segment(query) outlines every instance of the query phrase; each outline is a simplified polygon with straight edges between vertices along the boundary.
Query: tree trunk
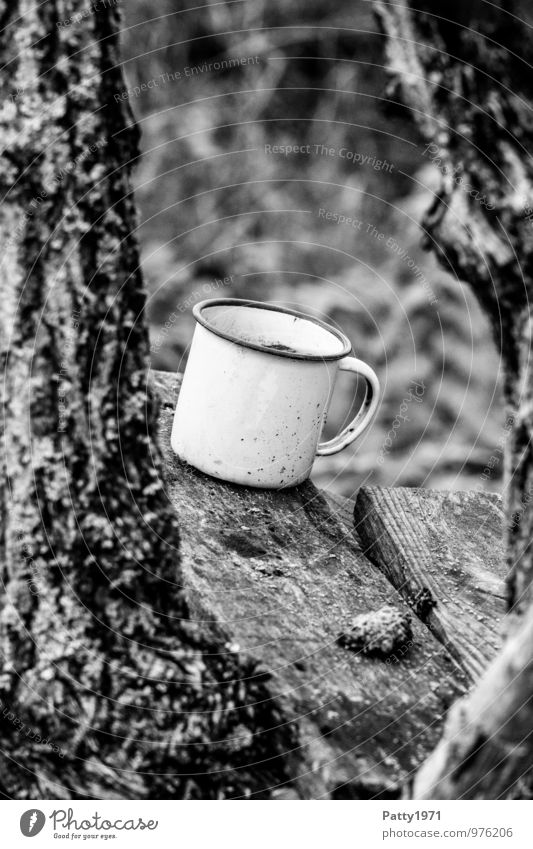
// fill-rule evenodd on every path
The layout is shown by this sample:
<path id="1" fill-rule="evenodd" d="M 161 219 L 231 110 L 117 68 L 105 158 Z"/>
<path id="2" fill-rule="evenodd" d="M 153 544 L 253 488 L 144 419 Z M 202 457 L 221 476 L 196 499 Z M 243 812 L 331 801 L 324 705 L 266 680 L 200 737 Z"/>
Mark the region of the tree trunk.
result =
<path id="1" fill-rule="evenodd" d="M 115 4 L 97 4 L 81 23 L 64 23 L 87 9 L 82 0 L 42 3 L 33 0 L 0 0 L 3 102 L 0 129 L 5 148 L 0 167 L 4 277 L 2 287 L 2 455 L 0 564 L 2 572 L 0 714 L 3 742 L 0 764 L 0 792 L 10 797 L 169 797 L 242 795 L 285 777 L 276 753 L 291 747 L 291 735 L 265 697 L 263 677 L 245 660 L 223 648 L 223 635 L 192 625 L 181 579 L 176 518 L 161 483 L 159 450 L 152 440 L 156 409 L 146 385 L 148 347 L 130 170 L 138 154 L 136 127 L 127 105 L 114 96 L 125 88 L 117 50 L 119 18 Z M 244 749 L 242 727 L 254 734 Z"/>
<path id="2" fill-rule="evenodd" d="M 0 340 L 2 417 L 0 567 L 2 571 L 0 702 L 0 792 L 10 797 L 221 797 L 263 792 L 298 775 L 297 754 L 280 758 L 300 744 L 259 669 L 227 644 L 221 627 L 201 621 L 202 600 L 191 598 L 180 569 L 176 516 L 162 483 L 160 452 L 153 439 L 157 409 L 146 384 L 147 340 L 143 317 L 144 302 L 129 172 L 138 154 L 136 127 L 125 103 L 114 97 L 125 87 L 117 56 L 118 17 L 115 5 L 98 3 L 80 24 L 74 18 L 88 9 L 81 0 L 39 4 L 36 0 L 0 0 L 0 44 L 5 60 L 0 76 L 3 92 L 0 129 L 6 148 L 0 165 L 4 321 Z M 533 428 L 529 355 L 532 224 L 515 188 L 529 195 L 533 168 L 522 152 L 529 142 L 531 93 L 520 56 L 528 42 L 519 19 L 503 29 L 508 53 L 489 42 L 502 14 L 470 2 L 460 5 L 471 32 L 427 14 L 413 15 L 405 4 L 376 3 L 389 40 L 390 58 L 427 141 L 449 162 L 461 163 L 470 182 L 487 196 L 484 206 L 456 186 L 449 173 L 425 225 L 429 236 L 447 267 L 472 284 L 490 314 L 506 367 L 506 391 L 514 423 L 511 440 L 508 551 L 513 567 L 509 598 L 518 615 L 530 604 L 533 471 L 529 443 Z M 526 730 L 531 727 L 531 617 L 524 621 L 475 694 L 454 715 L 444 740 L 417 780 L 416 794 L 479 795 L 514 793 L 530 749 Z M 511 682 L 495 713 L 489 704 L 507 678 Z M 359 726 L 347 719 L 351 742 Z M 328 738 L 333 729 L 320 725 L 319 734 Z"/>
<path id="3" fill-rule="evenodd" d="M 430 798 L 443 799 L 521 797 L 525 792 L 530 799 L 525 780 L 531 769 L 531 754 L 533 746 L 532 702 L 533 684 L 533 607 L 522 617 L 520 626 L 508 641 L 479 684 L 465 702 L 459 702 L 451 709 L 443 740 L 417 774 L 414 788 L 416 798 Z"/>
<path id="4" fill-rule="evenodd" d="M 506 449 L 506 553 L 509 570 L 508 601 L 517 630 L 513 641 L 470 699 L 454 709 L 445 739 L 415 785 L 415 793 L 428 797 L 480 797 L 516 793 L 517 782 L 524 769 L 524 753 L 531 763 L 531 740 L 525 729 L 533 725 L 530 628 L 519 620 L 533 605 L 533 386 L 531 361 L 533 234 L 533 161 L 530 155 L 533 137 L 531 5 L 521 0 L 489 4 L 476 0 L 461 3 L 421 2 L 412 10 L 405 0 L 393 4 L 374 0 L 377 16 L 386 38 L 388 60 L 399 101 L 407 106 L 424 140 L 420 163 L 432 161 L 442 173 L 441 188 L 423 223 L 426 245 L 436 253 L 445 268 L 472 287 L 490 319 L 496 343 L 501 350 L 510 428 Z M 513 693 L 496 708 L 498 671 L 501 683 L 509 679 Z M 514 713 L 501 714 L 525 703 L 527 713 L 508 735 Z"/>

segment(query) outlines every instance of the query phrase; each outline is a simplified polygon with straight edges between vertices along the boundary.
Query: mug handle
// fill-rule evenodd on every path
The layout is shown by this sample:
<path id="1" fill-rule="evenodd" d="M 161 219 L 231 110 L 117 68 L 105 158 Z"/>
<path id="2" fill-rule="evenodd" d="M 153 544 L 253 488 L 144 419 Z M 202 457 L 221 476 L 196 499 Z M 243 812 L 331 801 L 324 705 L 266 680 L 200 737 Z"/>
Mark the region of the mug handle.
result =
<path id="1" fill-rule="evenodd" d="M 378 405 L 380 388 L 379 381 L 374 371 L 364 362 L 354 357 L 348 356 L 341 360 L 339 364 L 339 370 L 353 372 L 363 377 L 366 383 L 366 392 L 361 408 L 353 420 L 336 436 L 328 441 L 319 444 L 317 448 L 317 455 L 332 455 L 344 449 L 362 434 L 369 425 Z"/>

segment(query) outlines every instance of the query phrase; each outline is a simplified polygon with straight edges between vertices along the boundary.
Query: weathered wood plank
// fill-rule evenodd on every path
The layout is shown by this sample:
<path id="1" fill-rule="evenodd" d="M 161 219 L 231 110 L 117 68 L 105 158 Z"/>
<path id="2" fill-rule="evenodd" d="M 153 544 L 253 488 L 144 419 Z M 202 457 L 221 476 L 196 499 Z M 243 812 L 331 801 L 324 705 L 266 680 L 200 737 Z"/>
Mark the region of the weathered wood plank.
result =
<path id="1" fill-rule="evenodd" d="M 418 489 L 398 488 L 389 489 L 366 487 L 359 492 L 354 513 L 356 529 L 364 545 L 364 551 L 373 560 L 419 616 L 461 664 L 472 680 L 477 679 L 502 645 L 500 621 L 505 614 L 505 568 L 501 527 L 503 514 L 499 495 L 469 492 L 442 492 Z"/>
<path id="2" fill-rule="evenodd" d="M 296 731 L 295 751 L 286 755 L 296 792 L 302 798 L 396 796 L 402 783 L 413 773 L 438 741 L 444 712 L 465 688 L 465 677 L 439 640 L 414 616 L 413 641 L 397 659 L 379 660 L 337 646 L 337 635 L 358 615 L 391 603 L 406 611 L 407 605 L 381 572 L 362 554 L 351 523 L 341 516 L 311 484 L 281 492 L 248 489 L 216 481 L 179 462 L 172 452 L 169 438 L 178 379 L 158 372 L 152 377 L 164 400 L 160 420 L 161 441 L 165 457 L 167 494 L 176 509 L 181 535 L 182 567 L 192 610 L 205 627 L 207 623 L 225 633 L 228 651 L 238 650 L 254 658 L 270 673 L 269 690 L 283 717 Z"/>

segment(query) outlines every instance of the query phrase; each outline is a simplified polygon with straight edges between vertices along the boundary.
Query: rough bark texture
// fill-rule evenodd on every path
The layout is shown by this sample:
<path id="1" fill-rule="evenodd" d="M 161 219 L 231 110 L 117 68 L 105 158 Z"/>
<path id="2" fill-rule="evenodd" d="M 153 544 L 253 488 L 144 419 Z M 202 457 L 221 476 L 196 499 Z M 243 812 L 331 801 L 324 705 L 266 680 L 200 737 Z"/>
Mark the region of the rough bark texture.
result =
<path id="1" fill-rule="evenodd" d="M 414 641 L 391 671 L 380 658 L 360 657 L 333 643 L 336 634 L 350 625 L 344 619 L 390 601 L 405 611 L 405 603 L 312 490 L 279 495 L 279 522 L 269 522 L 269 494 L 237 493 L 172 464 L 166 486 L 161 482 L 161 455 L 153 439 L 157 409 L 146 383 L 147 345 L 129 169 L 137 155 L 136 126 L 114 95 L 125 87 L 117 61 L 117 7 L 98 3 L 81 25 L 57 26 L 86 8 L 81 0 L 0 2 L 0 47 L 2 51 L 0 133 L 5 146 L 0 168 L 4 322 L 2 328 L 0 547 L 2 590 L 0 625 L 0 794 L 17 797 L 160 797 L 272 795 L 280 785 L 287 795 L 393 795 L 426 754 L 445 707 L 461 692 L 463 677 L 436 633 L 426 628 L 415 603 Z M 460 133 L 438 140 L 480 178 L 495 207 L 493 218 L 446 187 L 430 218 L 446 261 L 472 282 L 500 330 L 513 409 L 514 510 L 522 510 L 509 546 L 518 563 L 510 589 L 517 610 L 525 605 L 532 573 L 528 544 L 533 512 L 524 496 L 533 477 L 528 439 L 532 429 L 527 351 L 530 317 L 524 284 L 513 251 L 519 249 L 523 270 L 530 271 L 530 228 L 501 174 L 529 189 L 530 166 L 519 146 L 528 138 L 529 99 L 519 61 L 502 54 L 497 69 L 483 39 L 422 15 L 417 23 L 432 46 L 402 42 L 396 59 L 422 75 L 406 92 L 430 115 L 420 119 L 429 140 L 441 114 Z M 460 742 L 444 740 L 438 762 L 457 766 L 448 785 L 442 783 L 429 762 L 419 791 L 492 795 L 484 777 L 472 788 L 471 776 L 506 755 L 504 779 L 491 784 L 501 793 L 514 792 L 526 759 L 515 732 L 504 735 L 522 700 L 511 690 L 500 714 L 488 713 L 488 739 L 471 731 L 467 707 L 460 715 Z M 255 635 L 216 576 L 218 557 L 234 590 L 249 590 L 248 615 L 257 616 L 257 584 L 266 603 L 285 591 L 290 608 L 273 640 L 300 630 L 304 642 L 325 640 L 324 657 L 307 659 L 316 677 L 296 665 L 302 657 L 276 655 L 272 646 L 245 643 L 248 660 L 227 637 Z M 518 685 L 531 695 L 529 619 L 498 662 L 504 682 L 519 658 Z M 279 554 L 261 563 L 261 546 L 252 532 L 226 526 L 248 508 L 258 508 Z M 413 27 L 405 6 L 379 3 L 385 27 Z M 476 55 L 477 70 L 434 49 L 456 41 L 466 56 Z M 326 562 L 311 561 L 321 544 L 340 560 L 335 581 Z M 437 86 L 449 82 L 483 106 L 479 112 Z M 389 705 L 376 706 L 376 687 L 389 694 L 391 677 L 403 684 Z M 175 507 L 180 511 L 187 562 L 180 565 Z M 469 228 L 446 210 L 468 205 Z M 428 706 L 412 703 L 427 675 Z M 520 716 L 518 736 L 530 726 L 530 699 Z M 523 31 L 505 33 L 522 48 Z M 495 98 L 503 82 L 515 94 Z M 485 255 L 476 254 L 475 239 L 482 236 Z M 216 500 L 232 491 L 229 509 Z M 289 539 L 300 521 L 301 539 Z"/>
<path id="2" fill-rule="evenodd" d="M 2 392 L 1 570 L 0 793 L 13 797 L 169 797 L 242 795 L 285 779 L 278 752 L 293 747 L 291 732 L 265 697 L 264 676 L 237 653 L 229 652 L 191 623 L 181 579 L 176 518 L 160 481 L 160 454 L 152 440 L 156 407 L 146 387 L 147 338 L 142 316 L 144 300 L 128 171 L 137 155 L 137 130 L 125 104 L 115 103 L 114 94 L 125 88 L 116 47 L 119 19 L 115 4 L 97 4 L 83 22 L 57 27 L 86 8 L 81 0 L 44 3 L 8 0 L 0 3 L 2 108 L 0 114 L 3 263 Z"/>
<path id="3" fill-rule="evenodd" d="M 480 0 L 459 3 L 420 2 L 412 12 L 406 0 L 390 3 L 374 0 L 378 18 L 387 37 L 388 62 L 396 83 L 396 97 L 408 106 L 426 144 L 421 146 L 421 164 L 433 161 L 442 173 L 441 189 L 423 223 L 426 245 L 437 253 L 445 268 L 472 287 L 491 320 L 495 340 L 502 353 L 509 414 L 515 419 L 508 445 L 508 474 L 506 490 L 507 554 L 510 569 L 509 602 L 520 611 L 532 602 L 533 548 L 533 383 L 530 358 L 533 284 L 533 165 L 531 154 L 533 135 L 533 49 L 531 4 L 522 1 L 488 4 Z"/>
<path id="4" fill-rule="evenodd" d="M 524 615 L 518 629 L 507 642 L 466 702 L 461 700 L 452 707 L 446 726 L 444 737 L 431 757 L 417 774 L 414 785 L 414 798 L 463 799 L 531 798 L 528 779 L 531 769 L 531 754 L 533 743 L 532 705 L 533 681 L 533 608 Z"/>
<path id="5" fill-rule="evenodd" d="M 424 221 L 427 245 L 436 252 L 445 267 L 472 287 L 492 322 L 494 337 L 502 353 L 511 428 L 507 446 L 506 515 L 506 548 L 508 569 L 508 601 L 519 630 L 495 668 L 505 675 L 511 651 L 524 666 L 520 674 L 508 680 L 514 692 L 500 707 L 512 712 L 518 703 L 526 706 L 516 730 L 520 740 L 509 739 L 508 730 L 516 715 L 495 712 L 490 722 L 491 689 L 498 676 L 489 671 L 481 686 L 453 717 L 443 746 L 427 766 L 415 790 L 428 797 L 485 796 L 513 794 L 528 757 L 531 765 L 531 741 L 524 729 L 533 725 L 531 677 L 529 670 L 532 649 L 519 616 L 529 611 L 533 602 L 533 386 L 531 359 L 533 273 L 533 74 L 532 4 L 523 1 L 487 3 L 477 0 L 462 3 L 422 2 L 411 5 L 404 0 L 392 3 L 373 0 L 386 40 L 388 59 L 396 89 L 395 99 L 407 105 L 426 143 L 421 152 L 443 173 L 441 189 Z M 486 709 L 480 715 L 480 699 Z"/>

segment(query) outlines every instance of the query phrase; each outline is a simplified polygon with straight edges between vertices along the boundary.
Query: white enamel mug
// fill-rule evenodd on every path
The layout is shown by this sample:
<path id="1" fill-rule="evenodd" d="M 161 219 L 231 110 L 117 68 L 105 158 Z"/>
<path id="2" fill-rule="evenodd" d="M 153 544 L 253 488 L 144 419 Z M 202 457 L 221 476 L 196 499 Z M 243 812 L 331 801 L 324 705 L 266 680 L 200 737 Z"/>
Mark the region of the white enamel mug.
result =
<path id="1" fill-rule="evenodd" d="M 352 356 L 350 342 L 341 332 L 321 321 L 305 314 L 266 303 L 234 299 L 213 299 L 197 304 L 192 310 L 197 322 L 175 413 L 171 439 L 172 448 L 179 457 L 203 472 L 226 481 L 262 488 L 286 488 L 302 482 L 309 477 L 315 456 L 334 454 L 354 442 L 368 427 L 378 405 L 379 383 L 374 372 L 368 365 Z M 366 394 L 360 410 L 351 423 L 332 440 L 318 443 L 339 369 L 356 373 L 366 381 Z"/>

